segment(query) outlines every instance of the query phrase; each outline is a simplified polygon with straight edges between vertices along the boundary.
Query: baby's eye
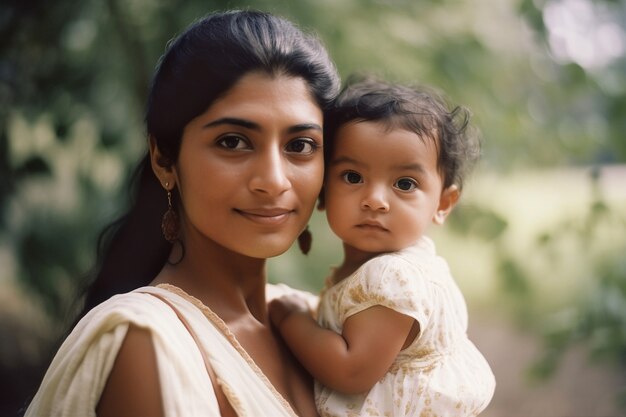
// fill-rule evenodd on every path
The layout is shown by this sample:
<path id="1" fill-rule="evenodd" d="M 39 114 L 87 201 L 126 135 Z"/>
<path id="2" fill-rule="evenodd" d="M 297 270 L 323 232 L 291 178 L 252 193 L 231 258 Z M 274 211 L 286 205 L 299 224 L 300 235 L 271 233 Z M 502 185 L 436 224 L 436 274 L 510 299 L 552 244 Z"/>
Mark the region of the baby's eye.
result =
<path id="1" fill-rule="evenodd" d="M 239 150 L 250 149 L 250 145 L 243 137 L 235 135 L 225 135 L 218 140 L 218 145 L 224 148 L 231 150 Z"/>
<path id="2" fill-rule="evenodd" d="M 418 184 L 417 183 L 414 179 L 405 177 L 399 179 L 395 182 L 394 187 L 402 191 L 411 191 L 417 188 Z"/>
<path id="3" fill-rule="evenodd" d="M 309 155 L 313 153 L 318 149 L 318 145 L 313 140 L 305 138 L 299 138 L 289 142 L 286 146 L 286 151 L 290 153 L 298 154 L 303 155 Z"/>
<path id="4" fill-rule="evenodd" d="M 347 171 L 342 174 L 342 177 L 347 183 L 351 184 L 355 184 L 363 182 L 362 180 L 362 176 L 358 173 L 353 171 Z"/>

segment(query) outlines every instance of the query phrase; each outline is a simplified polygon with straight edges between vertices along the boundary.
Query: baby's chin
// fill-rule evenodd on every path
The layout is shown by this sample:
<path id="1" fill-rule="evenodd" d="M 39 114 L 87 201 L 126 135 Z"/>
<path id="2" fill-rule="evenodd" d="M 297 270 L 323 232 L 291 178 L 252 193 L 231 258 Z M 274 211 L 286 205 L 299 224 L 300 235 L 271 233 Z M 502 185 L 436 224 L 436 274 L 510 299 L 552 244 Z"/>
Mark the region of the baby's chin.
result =
<path id="1" fill-rule="evenodd" d="M 368 241 L 361 242 L 351 245 L 353 248 L 365 253 L 380 254 L 385 253 L 396 252 L 410 246 L 410 244 L 384 244 L 372 238 L 373 239 L 365 239 Z"/>

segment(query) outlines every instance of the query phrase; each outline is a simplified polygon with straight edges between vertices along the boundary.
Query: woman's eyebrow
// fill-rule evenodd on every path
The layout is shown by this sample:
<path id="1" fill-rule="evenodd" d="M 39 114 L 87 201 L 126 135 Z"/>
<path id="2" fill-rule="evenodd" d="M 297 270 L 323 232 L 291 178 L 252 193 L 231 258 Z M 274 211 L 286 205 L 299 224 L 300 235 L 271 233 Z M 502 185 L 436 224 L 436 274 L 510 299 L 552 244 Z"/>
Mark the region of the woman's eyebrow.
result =
<path id="1" fill-rule="evenodd" d="M 297 133 L 303 131 L 309 130 L 313 130 L 322 131 L 323 130 L 321 126 L 315 123 L 301 123 L 303 124 L 298 124 L 290 127 L 288 128 L 287 133 Z"/>
<path id="2" fill-rule="evenodd" d="M 222 125 L 233 125 L 242 127 L 247 129 L 256 130 L 261 130 L 260 125 L 254 122 L 248 120 L 237 118 L 227 117 L 217 119 L 208 123 L 203 126 L 203 128 L 208 128 L 217 126 Z"/>
<path id="3" fill-rule="evenodd" d="M 249 120 L 237 118 L 229 117 L 224 117 L 210 122 L 204 125 L 203 128 L 209 128 L 221 125 L 233 125 L 242 127 L 247 129 L 260 131 L 261 127 L 259 124 Z M 291 133 L 290 134 L 308 130 L 312 130 L 323 131 L 322 127 L 318 124 L 314 123 L 304 123 L 291 126 L 287 129 L 287 133 Z"/>

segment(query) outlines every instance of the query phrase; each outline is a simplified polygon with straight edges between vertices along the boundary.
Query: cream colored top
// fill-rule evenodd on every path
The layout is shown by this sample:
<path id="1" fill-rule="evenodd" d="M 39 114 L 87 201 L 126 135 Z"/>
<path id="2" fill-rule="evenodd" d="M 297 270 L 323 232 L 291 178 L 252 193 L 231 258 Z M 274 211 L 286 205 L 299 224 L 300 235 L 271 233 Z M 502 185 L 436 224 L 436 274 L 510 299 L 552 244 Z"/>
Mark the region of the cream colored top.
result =
<path id="1" fill-rule="evenodd" d="M 341 334 L 343 324 L 347 318 L 374 305 L 381 305 L 412 317 L 419 322 L 421 331 L 411 345 L 400 352 L 387 373 L 369 392 L 357 395 L 346 395 L 316 384 L 316 403 L 321 416 L 426 416 L 430 417 L 451 416 L 477 416 L 489 403 L 495 390 L 495 378 L 487 362 L 467 336 L 468 315 L 465 301 L 444 260 L 436 255 L 434 243 L 428 238 L 423 238 L 413 246 L 398 252 L 379 256 L 369 261 L 350 276 L 335 284 L 331 275 L 322 293 L 318 313 L 318 320 L 322 326 Z"/>
<path id="2" fill-rule="evenodd" d="M 198 300 L 186 294 L 177 287 L 162 285 L 157 287 L 143 287 L 129 293 L 115 296 L 91 310 L 77 325 L 58 351 L 49 368 L 36 395 L 27 410 L 26 417 L 62 416 L 67 417 L 84 417 L 95 416 L 95 410 L 107 379 L 130 324 L 150 330 L 156 355 L 165 417 L 219 416 L 219 409 L 212 384 L 199 349 L 203 349 L 227 398 L 239 416 L 295 417 L 295 413 L 239 344 L 220 318 Z M 200 348 L 171 307 L 152 294 L 159 295 L 169 301 L 185 319 L 199 339 Z M 268 298 L 293 291 L 285 286 L 268 286 Z"/>

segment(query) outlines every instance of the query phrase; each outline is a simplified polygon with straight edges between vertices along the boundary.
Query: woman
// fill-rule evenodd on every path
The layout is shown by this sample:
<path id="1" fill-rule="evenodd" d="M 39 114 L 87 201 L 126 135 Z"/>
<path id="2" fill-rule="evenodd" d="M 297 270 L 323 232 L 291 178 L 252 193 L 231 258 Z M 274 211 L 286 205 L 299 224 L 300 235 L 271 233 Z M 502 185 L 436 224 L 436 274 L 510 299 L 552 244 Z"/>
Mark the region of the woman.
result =
<path id="1" fill-rule="evenodd" d="M 322 112 L 338 92 L 338 75 L 324 48 L 315 38 L 304 34 L 287 21 L 261 12 L 234 11 L 210 15 L 194 24 L 170 44 L 159 65 L 153 81 L 146 115 L 150 154 L 142 162 L 136 201 L 113 233 L 98 274 L 86 297 L 85 313 L 55 357 L 26 415 L 170 416 L 221 415 L 316 416 L 311 381 L 272 330 L 267 313 L 265 259 L 283 253 L 305 229 L 323 182 Z"/>

